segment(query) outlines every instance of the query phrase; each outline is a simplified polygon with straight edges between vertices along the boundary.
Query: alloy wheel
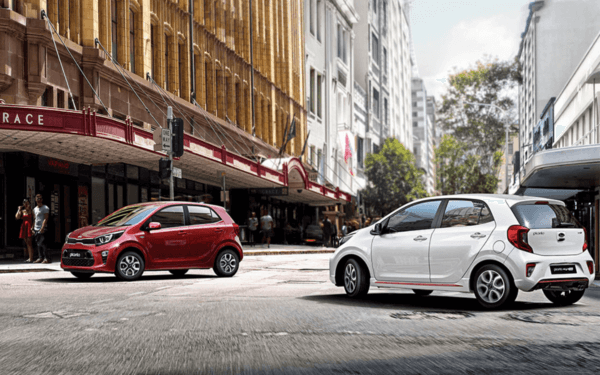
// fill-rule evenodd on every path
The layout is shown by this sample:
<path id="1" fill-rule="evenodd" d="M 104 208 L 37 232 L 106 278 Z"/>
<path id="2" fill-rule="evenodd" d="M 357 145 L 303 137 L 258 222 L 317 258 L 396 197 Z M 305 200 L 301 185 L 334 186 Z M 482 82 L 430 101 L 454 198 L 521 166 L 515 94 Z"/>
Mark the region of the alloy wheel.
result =
<path id="1" fill-rule="evenodd" d="M 478 293 L 482 299 L 486 302 L 490 304 L 494 304 L 498 302 L 504 296 L 506 288 L 506 284 L 504 278 L 499 273 L 494 270 L 487 269 L 480 274 L 477 280 L 477 289 Z"/>
<path id="2" fill-rule="evenodd" d="M 227 252 L 225 253 L 224 253 L 220 260 L 220 266 L 223 271 L 228 274 L 234 271 L 236 267 L 237 261 L 231 253 Z"/>
<path id="3" fill-rule="evenodd" d="M 352 263 L 348 263 L 346 266 L 345 272 L 344 281 L 345 286 L 348 293 L 352 293 L 355 291 L 357 282 L 357 272 L 355 267 Z"/>
<path id="4" fill-rule="evenodd" d="M 119 265 L 121 273 L 125 276 L 130 277 L 137 275 L 140 271 L 141 267 L 141 263 L 138 257 L 132 255 L 128 255 L 123 257 Z"/>

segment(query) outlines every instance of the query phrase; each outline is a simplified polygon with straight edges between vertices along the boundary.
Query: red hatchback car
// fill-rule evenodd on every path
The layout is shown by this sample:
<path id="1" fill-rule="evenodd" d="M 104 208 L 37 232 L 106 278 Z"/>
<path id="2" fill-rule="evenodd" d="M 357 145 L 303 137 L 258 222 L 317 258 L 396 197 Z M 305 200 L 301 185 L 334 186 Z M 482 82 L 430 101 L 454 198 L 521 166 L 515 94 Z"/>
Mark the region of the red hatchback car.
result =
<path id="1" fill-rule="evenodd" d="M 190 269 L 202 269 L 213 268 L 218 276 L 229 277 L 234 276 L 244 255 L 239 238 L 239 228 L 222 207 L 217 206 L 184 202 L 154 202 L 126 206 L 103 219 L 96 224 L 79 229 L 67 235 L 62 251 L 61 267 L 80 279 L 87 279 L 97 272 L 113 273 L 120 279 L 130 281 L 139 279 L 145 270 L 167 270 L 177 276 L 183 275 Z"/>

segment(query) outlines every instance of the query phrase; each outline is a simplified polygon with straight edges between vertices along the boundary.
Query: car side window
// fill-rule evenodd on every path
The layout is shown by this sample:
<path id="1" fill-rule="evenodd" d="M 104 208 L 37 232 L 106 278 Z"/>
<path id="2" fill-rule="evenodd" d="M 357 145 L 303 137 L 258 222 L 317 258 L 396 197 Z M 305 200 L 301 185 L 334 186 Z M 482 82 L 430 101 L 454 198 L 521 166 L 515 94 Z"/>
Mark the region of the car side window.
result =
<path id="1" fill-rule="evenodd" d="M 397 213 L 390 217 L 386 227 L 386 232 L 391 233 L 426 229 L 430 229 L 438 209 L 442 201 L 429 201 L 414 205 L 399 211 Z"/>
<path id="2" fill-rule="evenodd" d="M 184 226 L 185 223 L 184 218 L 184 211 L 182 205 L 178 205 L 176 206 L 170 206 L 163 209 L 154 214 L 151 219 L 151 222 L 158 222 L 161 224 L 161 228 L 170 228 Z"/>
<path id="3" fill-rule="evenodd" d="M 187 205 L 188 210 L 190 219 L 190 225 L 197 225 L 214 223 L 220 221 L 221 219 L 211 208 L 203 206 L 199 206 Z"/>
<path id="4" fill-rule="evenodd" d="M 495 221 L 490 211 L 488 206 L 485 203 L 481 202 L 474 202 L 474 203 L 476 207 L 480 206 L 481 208 L 479 223 L 479 224 L 483 224 Z"/>
<path id="5" fill-rule="evenodd" d="M 493 218 L 487 206 L 482 202 L 463 200 L 450 200 L 447 205 L 445 211 L 441 224 L 441 228 L 458 227 L 470 226 L 487 223 L 493 221 Z"/>

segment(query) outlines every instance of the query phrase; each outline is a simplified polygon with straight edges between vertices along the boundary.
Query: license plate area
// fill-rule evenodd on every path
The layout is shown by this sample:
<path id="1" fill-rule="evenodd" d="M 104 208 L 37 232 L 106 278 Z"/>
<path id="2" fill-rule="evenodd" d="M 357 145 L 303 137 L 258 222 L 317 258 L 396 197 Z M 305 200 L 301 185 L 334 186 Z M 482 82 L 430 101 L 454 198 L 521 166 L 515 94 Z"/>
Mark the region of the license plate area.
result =
<path id="1" fill-rule="evenodd" d="M 556 265 L 554 266 L 550 266 L 552 275 L 553 274 L 573 274 L 577 272 L 576 270 L 576 266 L 574 265 Z"/>

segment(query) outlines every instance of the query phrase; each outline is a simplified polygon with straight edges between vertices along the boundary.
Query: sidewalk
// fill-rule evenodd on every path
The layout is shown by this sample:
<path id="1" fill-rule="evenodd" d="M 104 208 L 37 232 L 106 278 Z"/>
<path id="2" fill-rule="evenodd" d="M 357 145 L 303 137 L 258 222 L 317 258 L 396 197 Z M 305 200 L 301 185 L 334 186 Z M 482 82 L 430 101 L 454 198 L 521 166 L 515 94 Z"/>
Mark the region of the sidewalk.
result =
<path id="1" fill-rule="evenodd" d="M 271 244 L 271 248 L 267 248 L 267 245 L 259 245 L 252 247 L 244 243 L 243 248 L 244 256 L 286 255 L 305 254 L 330 254 L 334 252 L 335 248 L 327 248 L 320 246 L 292 245 Z M 52 263 L 45 264 L 39 263 L 24 263 L 24 258 L 10 259 L 0 259 L 0 274 L 20 272 L 38 272 L 61 271 L 59 255 L 54 255 Z"/>

